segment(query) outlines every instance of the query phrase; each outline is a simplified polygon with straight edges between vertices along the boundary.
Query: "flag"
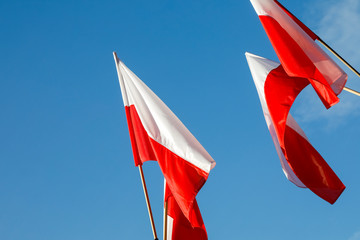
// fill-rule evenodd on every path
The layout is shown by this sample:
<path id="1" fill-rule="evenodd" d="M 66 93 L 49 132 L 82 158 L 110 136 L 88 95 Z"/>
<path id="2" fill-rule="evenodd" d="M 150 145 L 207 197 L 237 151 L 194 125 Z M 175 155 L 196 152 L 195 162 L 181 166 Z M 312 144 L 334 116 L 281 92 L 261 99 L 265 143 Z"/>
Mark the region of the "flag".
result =
<path id="1" fill-rule="evenodd" d="M 314 42 L 319 37 L 310 30 L 310 29 L 287 10 L 276 0 L 250 0 L 265 30 L 284 69 L 289 76 L 296 77 L 307 78 L 319 96 L 326 108 L 329 108 L 339 101 L 337 96 L 343 89 L 347 80 L 347 74 Z"/>
<path id="2" fill-rule="evenodd" d="M 174 114 L 138 77 L 119 60 L 115 57 L 119 80 L 125 108 L 134 158 L 136 166 L 143 164 L 146 161 L 153 160 L 157 161 L 171 191 L 182 212 L 189 221 L 193 224 L 192 211 L 195 197 L 207 179 L 210 171 L 215 166 L 215 162 L 212 158 L 197 140 Z"/>
<path id="3" fill-rule="evenodd" d="M 256 86 L 267 125 L 279 156 L 284 173 L 289 180 L 299 187 L 308 188 L 320 197 L 332 204 L 336 201 L 343 191 L 345 187 L 341 181 L 322 157 L 311 144 L 303 131 L 296 122 L 289 112 L 291 107 L 297 96 L 310 82 L 307 78 L 290 77 L 280 64 L 252 54 L 246 53 L 247 60 Z"/>
<path id="4" fill-rule="evenodd" d="M 185 217 L 178 205 L 169 188 L 165 182 L 165 193 L 164 200 L 167 204 L 164 205 L 168 208 L 165 210 L 167 221 L 166 226 L 164 226 L 164 229 L 166 237 L 164 240 L 206 240 L 208 239 L 206 230 L 203 221 L 196 199 L 194 201 L 192 215 L 193 215 L 192 219 L 194 219 L 192 226 L 188 219 Z"/>

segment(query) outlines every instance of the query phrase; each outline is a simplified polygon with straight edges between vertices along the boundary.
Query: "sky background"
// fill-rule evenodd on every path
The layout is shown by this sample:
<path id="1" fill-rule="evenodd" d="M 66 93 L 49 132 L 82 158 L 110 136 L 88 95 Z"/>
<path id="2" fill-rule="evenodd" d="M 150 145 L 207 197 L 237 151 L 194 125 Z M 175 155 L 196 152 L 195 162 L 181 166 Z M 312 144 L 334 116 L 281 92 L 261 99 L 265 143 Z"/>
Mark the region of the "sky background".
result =
<path id="1" fill-rule="evenodd" d="M 172 110 L 212 156 L 217 163 L 197 198 L 210 239 L 291 240 L 360 240 L 360 98 L 343 91 L 340 103 L 326 111 L 311 88 L 307 88 L 297 99 L 291 112 L 311 141 L 347 187 L 334 206 L 329 204 L 308 190 L 298 188 L 287 180 L 282 171 L 279 160 L 265 122 L 258 97 L 244 54 L 249 52 L 274 60 L 278 60 L 249 1 L 192 0 L 116 1 L 36 1 L 0 0 L 0 229 L 0 240 L 78 240 L 153 239 L 138 171 L 134 164 L 122 99 L 112 52 L 116 51 L 120 59 L 152 89 Z M 282 0 L 281 2 L 356 68 L 360 69 L 360 32 L 357 28 L 360 23 L 360 2 L 356 0 Z M 156 162 L 146 162 L 144 169 L 159 238 L 162 238 L 163 178 Z M 360 79 L 350 72 L 347 87 L 360 90 Z"/>

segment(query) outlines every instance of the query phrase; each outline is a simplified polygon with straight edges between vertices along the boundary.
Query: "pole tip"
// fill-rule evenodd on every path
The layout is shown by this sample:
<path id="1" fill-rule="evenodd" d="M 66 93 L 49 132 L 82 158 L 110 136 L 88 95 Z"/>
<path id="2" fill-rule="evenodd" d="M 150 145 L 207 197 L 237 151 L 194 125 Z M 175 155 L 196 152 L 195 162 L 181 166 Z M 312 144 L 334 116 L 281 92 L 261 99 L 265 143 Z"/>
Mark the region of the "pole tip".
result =
<path id="1" fill-rule="evenodd" d="M 113 53 L 114 58 L 117 63 L 121 61 L 120 60 L 118 57 L 116 52 L 114 50 Z"/>

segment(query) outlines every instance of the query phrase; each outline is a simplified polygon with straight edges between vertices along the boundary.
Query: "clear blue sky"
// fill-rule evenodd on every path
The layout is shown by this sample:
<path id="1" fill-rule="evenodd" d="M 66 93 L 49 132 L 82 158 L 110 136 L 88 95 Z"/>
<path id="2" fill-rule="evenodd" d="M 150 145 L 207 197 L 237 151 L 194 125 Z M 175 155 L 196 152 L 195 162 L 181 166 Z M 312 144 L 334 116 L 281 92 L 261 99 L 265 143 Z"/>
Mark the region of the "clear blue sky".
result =
<path id="1" fill-rule="evenodd" d="M 360 123 L 360 99 L 345 92 L 340 95 L 341 102 L 331 110 L 326 111 L 311 89 L 300 95 L 291 111 L 313 144 L 348 187 L 333 207 L 308 190 L 299 189 L 285 178 L 263 116 L 256 90 L 244 56 L 246 51 L 275 60 L 277 58 L 249 1 L 192 0 L 130 1 L 34 1 L 2 0 L 0 4 L 0 231 L 0 240 L 48 240 L 153 239 L 138 172 L 134 165 L 124 110 L 112 52 L 116 51 L 119 57 L 170 107 L 218 163 L 197 198 L 210 239 L 283 240 L 360 240 Z M 360 20 L 360 6 L 357 0 L 336 1 L 332 0 L 283 0 L 281 2 L 359 69 L 360 65 L 359 51 L 360 33 L 353 28 Z M 155 162 L 148 162 L 144 167 L 159 237 L 162 238 L 163 179 Z M 350 73 L 348 86 L 360 90 L 360 80 Z"/>

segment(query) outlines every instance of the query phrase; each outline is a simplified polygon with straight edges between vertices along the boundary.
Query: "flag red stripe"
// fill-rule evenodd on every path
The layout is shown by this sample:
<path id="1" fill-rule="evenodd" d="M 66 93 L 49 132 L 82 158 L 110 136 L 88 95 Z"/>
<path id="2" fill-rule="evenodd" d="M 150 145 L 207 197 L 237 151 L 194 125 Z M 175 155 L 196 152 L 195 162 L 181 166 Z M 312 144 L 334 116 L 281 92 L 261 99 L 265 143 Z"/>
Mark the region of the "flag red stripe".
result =
<path id="1" fill-rule="evenodd" d="M 195 166 L 177 155 L 151 138 L 147 133 L 142 124 L 136 109 L 134 105 L 129 106 L 131 107 L 125 106 L 133 149 L 135 161 L 136 163 L 141 164 L 146 161 L 153 160 L 157 161 L 169 187 L 174 196 L 177 200 L 180 208 L 192 224 L 195 220 L 191 213 L 196 195 L 207 179 L 208 173 Z"/>
<path id="2" fill-rule="evenodd" d="M 320 197 L 332 204 L 334 204 L 344 190 L 345 186 L 322 157 L 310 143 L 302 137 L 294 130 L 287 126 L 285 130 L 284 142 L 286 155 L 290 166 L 291 166 L 295 173 L 302 182 L 305 185 L 313 192 Z"/>
<path id="3" fill-rule="evenodd" d="M 279 2 L 276 0 L 273 1 L 283 10 L 283 11 L 287 13 L 287 15 L 293 19 L 314 41 L 320 38 L 310 29 L 295 16 Z"/>
<path id="4" fill-rule="evenodd" d="M 282 64 L 288 75 L 295 77 L 307 78 L 315 89 L 318 95 L 326 107 L 329 108 L 339 102 L 339 100 L 329 84 L 321 73 L 298 44 L 280 24 L 272 17 L 261 15 L 259 17 L 270 40 Z"/>
<path id="5" fill-rule="evenodd" d="M 269 73 L 265 82 L 265 96 L 269 111 L 275 127 L 281 148 L 289 164 L 293 171 L 303 184 L 320 197 L 333 204 L 341 194 L 345 188 L 343 184 L 326 162 L 311 144 L 295 130 L 287 125 L 287 120 L 290 109 L 297 96 L 309 83 L 307 79 L 299 78 L 289 77 L 281 65 Z"/>
<path id="6" fill-rule="evenodd" d="M 170 229 L 172 238 L 166 240 L 207 240 L 207 234 L 199 208 L 196 200 L 194 201 L 193 208 L 191 215 L 193 215 L 194 222 L 193 227 L 182 212 L 175 199 L 172 195 L 167 185 L 166 187 L 165 194 L 165 200 L 168 204 L 167 215 L 173 219 L 172 228 Z"/>
<path id="7" fill-rule="evenodd" d="M 131 107 L 125 106 L 125 110 L 126 114 L 130 137 L 132 148 L 135 164 L 136 166 L 141 165 L 146 161 L 151 160 L 155 160 L 155 155 L 154 157 L 153 151 L 150 151 L 151 147 L 151 143 L 150 142 L 147 134 L 141 123 L 141 122 L 136 112 L 131 111 Z"/>
<path id="8" fill-rule="evenodd" d="M 157 160 L 166 180 L 169 187 L 174 196 L 178 201 L 179 206 L 182 210 L 185 216 L 193 223 L 193 219 L 190 213 L 196 196 L 198 192 L 202 187 L 207 180 L 208 174 L 175 154 L 155 141 L 151 139 L 152 146 L 154 153 L 157 157 L 156 160 Z"/>

